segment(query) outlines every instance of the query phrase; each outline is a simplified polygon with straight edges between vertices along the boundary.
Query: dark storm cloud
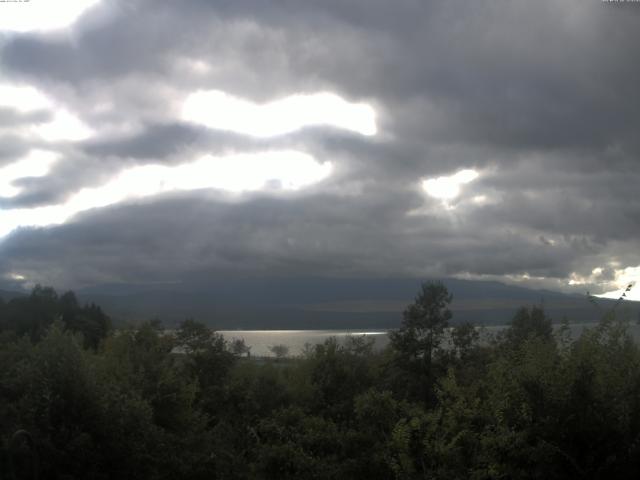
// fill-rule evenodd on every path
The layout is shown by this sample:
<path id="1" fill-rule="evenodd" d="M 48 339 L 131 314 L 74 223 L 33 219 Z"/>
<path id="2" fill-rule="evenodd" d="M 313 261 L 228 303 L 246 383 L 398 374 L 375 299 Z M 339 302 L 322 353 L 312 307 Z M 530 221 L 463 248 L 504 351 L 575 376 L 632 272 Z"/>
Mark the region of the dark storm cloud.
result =
<path id="1" fill-rule="evenodd" d="M 92 139 L 65 147 L 65 158 L 47 178 L 29 180 L 24 194 L 11 200 L 16 207 L 59 202 L 84 186 L 99 185 L 121 168 L 148 163 L 177 164 L 201 155 L 283 148 L 300 149 L 334 165 L 334 176 L 307 191 L 279 197 L 249 195 L 238 201 L 206 192 L 85 213 L 71 224 L 52 229 L 18 232 L 0 244 L 4 269 L 72 284 L 117 280 L 175 280 L 205 269 L 349 275 L 367 274 L 533 276 L 565 284 L 572 272 L 584 275 L 615 260 L 623 266 L 640 265 L 637 239 L 640 232 L 640 206 L 636 196 L 639 174 L 640 64 L 631 56 L 640 39 L 640 10 L 594 1 L 391 2 L 379 0 L 305 2 L 295 1 L 194 2 L 110 2 L 90 11 L 71 33 L 21 34 L 8 39 L 0 52 L 0 64 L 12 79 L 31 82 L 76 113 L 99 133 Z M 182 100 L 194 90 L 214 88 L 257 101 L 267 101 L 297 92 L 334 91 L 353 101 L 367 101 L 377 108 L 379 135 L 369 138 L 325 128 L 313 128 L 268 141 L 188 125 L 178 118 Z M 420 190 L 420 179 L 454 173 L 465 168 L 477 168 L 481 177 L 462 188 L 462 195 L 446 207 Z M 7 122 L 21 122 L 14 112 L 5 112 Z"/>
<path id="2" fill-rule="evenodd" d="M 82 147 L 86 154 L 102 157 L 161 161 L 169 163 L 188 161 L 196 153 L 207 153 L 215 155 L 237 152 L 252 152 L 264 151 L 268 149 L 291 147 L 312 141 L 308 137 L 314 138 L 314 133 L 322 132 L 324 138 L 332 138 L 331 132 L 320 129 L 307 129 L 307 132 L 296 133 L 273 140 L 254 139 L 245 135 L 208 129 L 194 124 L 176 122 L 170 123 L 145 125 L 139 133 L 113 138 L 100 138 L 86 142 Z"/>
<path id="3" fill-rule="evenodd" d="M 174 154 L 186 145 L 194 143 L 200 138 L 206 135 L 206 130 L 176 123 L 172 124 L 149 125 L 141 134 L 115 139 L 98 139 L 85 143 L 84 150 L 89 154 L 100 156 L 107 156 L 130 157 L 144 159 L 161 159 Z"/>
<path id="4" fill-rule="evenodd" d="M 13 185 L 23 188 L 15 197 L 0 199 L 0 208 L 23 208 L 36 207 L 63 203 L 72 194 L 86 187 L 95 187 L 103 184 L 112 178 L 114 169 L 110 167 L 103 157 L 93 157 L 82 154 L 67 146 L 58 146 L 50 151 L 58 153 L 58 158 L 51 168 L 50 172 L 47 176 L 22 178 L 14 181 Z M 38 145 L 40 149 L 44 145 Z M 19 158 L 13 158 L 13 162 Z"/>
<path id="5" fill-rule="evenodd" d="M 447 264 L 458 256 L 460 248 L 479 249 L 494 237 L 489 231 L 451 243 L 449 224 L 435 216 L 421 226 L 403 215 L 403 209 L 396 206 L 413 202 L 409 195 L 387 193 L 397 201 L 382 203 L 369 195 L 341 198 L 342 209 L 335 209 L 335 197 L 322 194 L 303 194 L 284 199 L 261 195 L 233 204 L 210 195 L 175 195 L 164 200 L 105 209 L 85 216 L 76 222 L 54 229 L 18 231 L 4 241 L 1 251 L 27 274 L 39 271 L 40 265 L 50 261 L 50 254 L 41 248 L 43 236 L 69 271 L 64 274 L 66 282 L 90 281 L 92 274 L 109 281 L 127 279 L 164 281 L 206 270 L 223 272 L 240 271 L 249 274 L 275 272 L 353 275 L 364 271 L 370 274 L 406 273 L 412 269 L 437 271 L 447 275 Z M 493 254 L 484 261 L 494 270 L 498 261 L 516 262 L 507 255 L 485 248 L 487 254 Z M 532 245 L 531 252 L 540 248 Z M 88 255 L 93 261 L 85 262 Z"/>

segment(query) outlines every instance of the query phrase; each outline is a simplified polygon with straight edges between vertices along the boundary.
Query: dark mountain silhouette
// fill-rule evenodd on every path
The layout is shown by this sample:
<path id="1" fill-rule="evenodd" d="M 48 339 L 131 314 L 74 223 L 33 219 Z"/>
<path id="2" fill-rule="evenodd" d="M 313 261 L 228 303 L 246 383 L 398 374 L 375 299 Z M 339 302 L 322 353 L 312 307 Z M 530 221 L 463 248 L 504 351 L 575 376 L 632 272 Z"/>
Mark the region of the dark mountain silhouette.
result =
<path id="1" fill-rule="evenodd" d="M 225 281 L 196 281 L 181 283 L 153 284 L 118 284 L 100 285 L 78 290 L 80 301 L 94 302 L 102 306 L 118 321 L 137 321 L 157 317 L 170 326 L 190 316 L 219 329 L 271 329 L 394 328 L 398 326 L 404 309 L 411 302 L 420 285 L 420 280 L 391 278 L 379 279 L 271 278 L 240 279 L 230 278 Z M 519 306 L 541 305 L 557 323 L 566 317 L 571 322 L 595 322 L 616 303 L 611 300 L 597 299 L 597 305 L 591 304 L 586 295 L 572 295 L 545 290 L 536 290 L 489 281 L 446 279 L 445 283 L 454 296 L 452 307 L 454 315 L 453 322 L 471 321 L 478 324 L 493 325 L 507 323 Z M 627 301 L 615 308 L 636 319 L 640 311 L 640 303 Z"/>
<path id="2" fill-rule="evenodd" d="M 0 298 L 6 302 L 11 300 L 11 299 L 23 296 L 24 296 L 28 293 L 9 290 L 6 290 L 0 289 Z"/>

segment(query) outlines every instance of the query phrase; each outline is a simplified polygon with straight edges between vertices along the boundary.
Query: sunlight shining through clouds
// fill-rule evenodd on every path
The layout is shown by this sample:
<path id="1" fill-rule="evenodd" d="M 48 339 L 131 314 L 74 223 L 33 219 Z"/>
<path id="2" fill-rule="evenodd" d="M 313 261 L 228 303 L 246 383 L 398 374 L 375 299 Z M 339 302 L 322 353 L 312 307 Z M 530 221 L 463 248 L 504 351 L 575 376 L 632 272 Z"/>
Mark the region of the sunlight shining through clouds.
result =
<path id="1" fill-rule="evenodd" d="M 90 7 L 98 3 L 98 0 L 61 0 L 57 1 L 47 0 L 31 0 L 27 1 L 13 1 L 1 2 L 0 21 L 0 31 L 25 32 L 43 30 L 53 30 L 67 27 L 72 24 Z"/>
<path id="2" fill-rule="evenodd" d="M 449 176 L 445 176 L 424 180 L 422 184 L 423 188 L 428 195 L 434 198 L 439 199 L 444 201 L 453 199 L 460 195 L 461 191 L 461 185 L 469 183 L 476 179 L 479 175 L 477 171 L 471 169 L 468 169 L 457 172 L 456 174 Z"/>
<path id="3" fill-rule="evenodd" d="M 280 151 L 255 154 L 242 154 L 223 157 L 206 156 L 194 162 L 171 167 L 159 165 L 149 165 L 131 168 L 122 172 L 105 185 L 94 188 L 85 188 L 74 194 L 65 204 L 26 209 L 0 210 L 0 237 L 4 236 L 20 226 L 44 226 L 64 223 L 74 215 L 83 211 L 115 204 L 130 199 L 146 197 L 173 191 L 184 191 L 211 188 L 238 193 L 246 191 L 255 191 L 271 186 L 278 190 L 295 190 L 315 183 L 327 177 L 332 169 L 330 162 L 318 163 L 312 156 L 296 151 Z"/>
<path id="4" fill-rule="evenodd" d="M 609 291 L 597 296 L 607 298 L 611 298 L 616 299 L 620 297 L 630 283 L 634 284 L 631 290 L 627 292 L 625 297 L 627 300 L 640 301 L 640 266 L 634 267 L 627 267 L 623 269 L 615 269 L 615 280 L 614 282 L 617 287 L 615 290 Z"/>
<path id="5" fill-rule="evenodd" d="M 12 184 L 19 179 L 31 177 L 40 177 L 48 174 L 51 166 L 59 157 L 55 153 L 41 150 L 33 150 L 25 157 L 15 162 L 0 168 L 0 197 L 10 198 L 19 194 L 23 189 Z M 0 210 L 0 217 L 2 212 Z"/>
<path id="6" fill-rule="evenodd" d="M 57 110 L 52 121 L 33 127 L 33 131 L 47 141 L 77 141 L 84 140 L 90 137 L 94 134 L 93 130 L 72 114 L 65 110 Z"/>
<path id="7" fill-rule="evenodd" d="M 374 109 L 366 104 L 348 102 L 335 94 L 327 93 L 319 93 L 308 95 L 293 95 L 283 99 L 260 105 L 231 96 L 223 92 L 215 91 L 199 91 L 188 96 L 183 105 L 182 116 L 185 120 L 202 124 L 210 128 L 265 138 L 286 134 L 310 126 L 329 126 L 344 129 L 368 136 L 373 135 L 377 132 Z"/>
<path id="8" fill-rule="evenodd" d="M 35 88 L 30 86 L 20 85 L 0 84 L 0 108 L 11 108 L 23 113 L 41 110 L 46 110 L 53 113 L 53 118 L 47 122 L 41 123 L 35 122 L 30 131 L 47 141 L 77 141 L 84 140 L 96 133 L 75 115 L 63 108 L 58 107 L 54 101 Z"/>
<path id="9" fill-rule="evenodd" d="M 26 112 L 43 109 L 47 109 L 53 106 L 51 101 L 43 94 L 38 90 L 29 86 L 20 86 L 5 84 L 0 84 L 0 107 L 12 108 L 21 112 Z"/>

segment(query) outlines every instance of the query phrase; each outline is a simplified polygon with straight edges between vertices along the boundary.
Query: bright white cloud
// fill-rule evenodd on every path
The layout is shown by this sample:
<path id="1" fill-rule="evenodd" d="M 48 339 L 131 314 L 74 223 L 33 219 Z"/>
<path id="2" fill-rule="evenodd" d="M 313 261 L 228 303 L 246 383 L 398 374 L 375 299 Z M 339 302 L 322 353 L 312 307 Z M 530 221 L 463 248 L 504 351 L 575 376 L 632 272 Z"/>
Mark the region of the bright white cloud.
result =
<path id="1" fill-rule="evenodd" d="M 361 103 L 351 103 L 332 93 L 319 93 L 307 95 L 293 95 L 280 100 L 260 105 L 231 96 L 223 92 L 213 90 L 211 91 L 198 91 L 188 96 L 183 105 L 182 116 L 186 120 L 205 125 L 210 128 L 228 131 L 264 138 L 282 135 L 310 126 L 325 125 L 344 129 L 368 136 L 375 134 L 377 130 L 374 110 L 371 106 Z"/>
<path id="2" fill-rule="evenodd" d="M 8 107 L 23 112 L 27 112 L 42 109 L 48 109 L 53 107 L 52 103 L 48 97 L 38 90 L 29 86 L 21 86 L 2 84 L 0 87 L 0 107 Z"/>
<path id="3" fill-rule="evenodd" d="M 597 296 L 608 298 L 619 298 L 624 293 L 627 300 L 640 301 L 640 266 L 634 267 L 627 267 L 623 269 L 615 269 L 615 279 L 613 283 L 617 288 Z M 625 293 L 625 290 L 631 283 L 633 286 L 630 291 Z"/>
<path id="4" fill-rule="evenodd" d="M 601 276 L 604 271 L 604 269 L 600 267 L 595 267 L 597 268 L 592 269 L 591 274 L 587 275 L 582 275 L 575 272 L 571 272 L 569 279 L 568 285 L 573 286 L 595 284 L 601 284 L 602 280 Z"/>
<path id="5" fill-rule="evenodd" d="M 14 181 L 20 179 L 30 177 L 40 177 L 48 174 L 53 163 L 58 159 L 58 155 L 52 152 L 40 150 L 31 150 L 27 156 L 15 162 L 0 168 L 0 197 L 10 198 L 18 195 L 23 189 L 12 184 Z"/>
<path id="6" fill-rule="evenodd" d="M 61 0 L 57 1 L 47 0 L 30 0 L 28 1 L 16 1 L 0 2 L 0 31 L 24 32 L 61 29 L 71 25 L 90 7 L 97 4 L 99 0 Z"/>
<path id="7" fill-rule="evenodd" d="M 30 112 L 45 109 L 53 113 L 53 119 L 49 122 L 33 125 L 30 131 L 47 141 L 77 141 L 84 140 L 96 133 L 76 116 L 58 105 L 50 98 L 34 87 L 22 85 L 0 84 L 0 107 L 12 108 L 21 112 Z M 3 5 L 0 1 L 0 13 Z"/>
<path id="8" fill-rule="evenodd" d="M 449 176 L 443 176 L 424 180 L 422 186 L 426 193 L 432 197 L 444 201 L 451 200 L 459 196 L 461 192 L 461 185 L 469 183 L 476 179 L 479 175 L 477 171 L 470 169 L 466 169 Z"/>
<path id="9" fill-rule="evenodd" d="M 86 188 L 71 196 L 66 203 L 29 209 L 0 210 L 0 238 L 22 226 L 44 226 L 64 223 L 77 213 L 118 203 L 129 199 L 140 198 L 178 190 L 191 190 L 212 188 L 233 192 L 255 191 L 265 188 L 271 184 L 281 190 L 294 190 L 310 185 L 323 179 L 329 175 L 332 167 L 330 163 L 318 163 L 312 156 L 296 151 L 280 151 L 255 154 L 243 154 L 220 157 L 206 156 L 194 162 L 171 167 L 158 165 L 149 165 L 131 168 L 122 172 L 105 185 L 94 188 Z"/>
<path id="10" fill-rule="evenodd" d="M 90 137 L 94 134 L 93 130 L 78 118 L 66 110 L 61 109 L 56 112 L 52 121 L 42 124 L 33 127 L 33 131 L 47 141 L 77 141 L 84 140 Z"/>

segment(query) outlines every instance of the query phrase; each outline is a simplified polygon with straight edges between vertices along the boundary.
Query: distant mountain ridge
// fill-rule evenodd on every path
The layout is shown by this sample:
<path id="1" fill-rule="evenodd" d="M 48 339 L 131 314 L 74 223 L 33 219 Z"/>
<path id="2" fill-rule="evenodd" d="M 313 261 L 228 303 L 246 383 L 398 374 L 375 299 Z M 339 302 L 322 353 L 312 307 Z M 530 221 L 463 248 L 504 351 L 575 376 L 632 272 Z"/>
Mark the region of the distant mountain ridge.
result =
<path id="1" fill-rule="evenodd" d="M 139 321 L 156 317 L 170 326 L 189 316 L 219 329 L 272 329 L 395 328 L 400 324 L 403 309 L 411 303 L 420 286 L 421 280 L 401 278 L 370 279 L 284 278 L 242 279 L 230 279 L 223 281 L 203 281 L 184 283 L 150 284 L 110 284 L 81 289 L 76 291 L 81 301 L 98 303 L 118 321 Z M 561 321 L 565 317 L 574 322 L 595 322 L 616 302 L 605 299 L 598 299 L 599 308 L 590 303 L 586 296 L 573 295 L 545 290 L 536 290 L 490 281 L 443 279 L 453 296 L 452 309 L 455 322 L 471 321 L 477 324 L 493 325 L 507 323 L 519 306 L 542 305 L 555 321 Z M 626 310 L 634 320 L 640 313 L 640 303 L 625 301 L 620 311 Z"/>
<path id="2" fill-rule="evenodd" d="M 22 292 L 7 290 L 0 289 L 0 298 L 6 302 L 12 300 L 10 299 L 21 297 L 26 295 L 26 293 Z"/>

